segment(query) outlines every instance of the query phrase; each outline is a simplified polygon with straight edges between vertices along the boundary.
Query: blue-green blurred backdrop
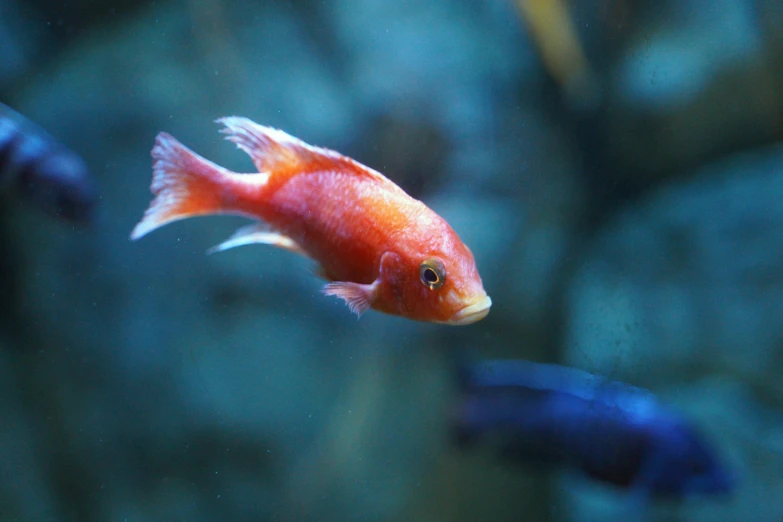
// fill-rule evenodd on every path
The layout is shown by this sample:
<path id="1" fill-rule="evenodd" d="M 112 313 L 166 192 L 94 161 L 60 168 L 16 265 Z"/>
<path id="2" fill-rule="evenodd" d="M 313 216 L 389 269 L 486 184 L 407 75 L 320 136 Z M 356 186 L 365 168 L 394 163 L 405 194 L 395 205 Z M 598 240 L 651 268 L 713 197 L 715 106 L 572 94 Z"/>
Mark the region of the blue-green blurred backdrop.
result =
<path id="1" fill-rule="evenodd" d="M 687 414 L 743 477 L 734 496 L 658 504 L 638 515 L 658 520 L 780 520 L 783 515 L 783 94 L 783 5 L 777 0 L 426 1 L 336 0 L 255 1 L 0 0 L 0 100 L 27 116 L 85 158 L 101 188 L 97 222 L 85 230 L 53 219 L 8 192 L 0 210 L 0 521 L 292 520 L 553 521 L 627 520 L 632 507 L 622 493 L 566 473 L 508 469 L 483 450 L 460 453 L 450 445 L 446 426 L 454 402 L 453 357 L 466 349 L 484 357 L 513 357 L 571 365 L 648 388 Z M 466 328 L 419 324 L 371 312 L 357 321 L 341 302 L 323 296 L 309 261 L 260 245 L 206 257 L 205 250 L 227 238 L 245 220 L 226 217 L 199 218 L 170 225 L 136 243 L 127 238 L 150 200 L 151 148 L 156 132 L 168 131 L 201 154 L 240 173 L 252 169 L 248 159 L 220 137 L 214 118 L 237 114 L 286 131 L 310 143 L 334 148 L 382 172 L 445 217 L 474 252 L 493 307 L 488 319 Z"/>

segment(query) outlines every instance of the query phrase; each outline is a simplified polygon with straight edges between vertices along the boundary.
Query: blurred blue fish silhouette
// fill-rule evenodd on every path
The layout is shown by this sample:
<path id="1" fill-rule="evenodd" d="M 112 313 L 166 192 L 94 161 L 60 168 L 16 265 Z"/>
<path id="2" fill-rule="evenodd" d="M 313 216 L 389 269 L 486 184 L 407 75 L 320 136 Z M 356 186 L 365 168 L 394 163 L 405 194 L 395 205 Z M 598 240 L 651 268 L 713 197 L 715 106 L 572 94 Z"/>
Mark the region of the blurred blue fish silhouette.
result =
<path id="1" fill-rule="evenodd" d="M 663 405 L 648 391 L 566 367 L 511 360 L 495 360 L 460 367 L 461 396 L 453 421 L 453 429 L 458 444 L 465 448 L 487 437 L 500 442 L 500 457 L 507 461 L 519 464 L 567 465 L 578 469 L 594 479 L 629 489 L 641 497 L 682 497 L 694 494 L 712 494 L 729 493 L 735 489 L 737 480 L 721 463 L 715 451 L 681 415 Z"/>
<path id="2" fill-rule="evenodd" d="M 45 211 L 72 222 L 87 223 L 92 219 L 98 193 L 95 183 L 81 157 L 57 141 L 42 129 L 20 114 L 0 103 L 0 189 L 12 186 L 26 199 Z"/>

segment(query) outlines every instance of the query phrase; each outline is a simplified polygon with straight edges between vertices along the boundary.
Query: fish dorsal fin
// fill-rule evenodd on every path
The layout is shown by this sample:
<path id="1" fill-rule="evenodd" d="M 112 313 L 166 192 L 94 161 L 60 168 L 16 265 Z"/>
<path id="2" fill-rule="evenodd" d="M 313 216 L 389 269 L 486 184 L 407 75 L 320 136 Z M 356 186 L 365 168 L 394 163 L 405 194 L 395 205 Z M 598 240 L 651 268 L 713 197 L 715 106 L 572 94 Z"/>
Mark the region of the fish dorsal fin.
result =
<path id="1" fill-rule="evenodd" d="M 226 139 L 234 143 L 250 157 L 259 172 L 268 172 L 272 181 L 280 177 L 292 177 L 300 173 L 320 171 L 337 171 L 363 176 L 402 191 L 397 186 L 380 173 L 333 150 L 310 145 L 281 130 L 260 125 L 244 117 L 231 116 L 215 120 L 226 127 L 220 131 L 227 135 Z"/>

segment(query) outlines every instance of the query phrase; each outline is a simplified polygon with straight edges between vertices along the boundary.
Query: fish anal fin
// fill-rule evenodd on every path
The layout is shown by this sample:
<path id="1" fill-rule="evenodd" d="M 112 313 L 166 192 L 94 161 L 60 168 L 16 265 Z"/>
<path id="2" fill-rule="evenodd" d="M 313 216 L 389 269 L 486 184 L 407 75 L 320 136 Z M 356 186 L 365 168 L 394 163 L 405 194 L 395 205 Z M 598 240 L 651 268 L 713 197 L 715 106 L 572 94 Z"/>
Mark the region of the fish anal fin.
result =
<path id="1" fill-rule="evenodd" d="M 359 317 L 371 307 L 376 296 L 377 282 L 370 284 L 362 284 L 353 282 L 337 281 L 325 285 L 322 290 L 325 295 L 338 297 L 344 300 L 351 311 Z"/>
<path id="2" fill-rule="evenodd" d="M 368 178 L 385 185 L 387 189 L 397 191 L 402 190 L 380 173 L 350 158 L 330 149 L 312 146 L 281 130 L 258 124 L 247 118 L 232 116 L 220 118 L 215 122 L 225 125 L 221 132 L 227 135 L 226 139 L 234 143 L 250 157 L 259 172 L 268 172 L 271 180 L 290 177 L 306 172 L 327 171 L 338 171 Z"/>
<path id="3" fill-rule="evenodd" d="M 211 254 L 224 251 L 233 248 L 253 244 L 265 244 L 274 246 L 307 257 L 309 257 L 306 251 L 290 237 L 273 230 L 266 223 L 256 223 L 239 229 L 227 240 L 209 249 L 206 253 Z"/>

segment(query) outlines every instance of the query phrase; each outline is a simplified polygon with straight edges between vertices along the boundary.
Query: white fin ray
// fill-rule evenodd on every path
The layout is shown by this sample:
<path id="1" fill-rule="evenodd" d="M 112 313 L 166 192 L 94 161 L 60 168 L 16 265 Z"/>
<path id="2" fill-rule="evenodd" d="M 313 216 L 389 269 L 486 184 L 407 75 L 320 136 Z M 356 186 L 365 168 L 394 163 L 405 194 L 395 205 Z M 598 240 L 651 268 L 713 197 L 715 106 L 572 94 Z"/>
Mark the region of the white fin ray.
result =
<path id="1" fill-rule="evenodd" d="M 273 230 L 267 223 L 255 223 L 240 228 L 227 240 L 209 249 L 206 254 L 211 254 L 224 251 L 236 247 L 254 244 L 265 244 L 274 246 L 306 257 L 310 257 L 303 248 L 291 238 Z"/>
<path id="2" fill-rule="evenodd" d="M 309 162 L 316 153 L 315 148 L 281 130 L 260 125 L 244 117 L 231 116 L 220 118 L 215 121 L 225 126 L 220 132 L 227 135 L 226 139 L 236 144 L 238 148 L 250 156 L 259 172 L 274 172 L 281 168 L 294 168 L 303 162 Z"/>
<path id="3" fill-rule="evenodd" d="M 281 130 L 258 124 L 247 118 L 235 116 L 218 118 L 217 123 L 224 125 L 220 132 L 226 135 L 226 139 L 248 154 L 259 172 L 267 172 L 273 177 L 277 175 L 292 176 L 302 172 L 314 169 L 340 170 L 342 172 L 368 178 L 383 184 L 388 191 L 405 192 L 380 173 L 356 161 L 333 150 L 311 145 Z"/>

